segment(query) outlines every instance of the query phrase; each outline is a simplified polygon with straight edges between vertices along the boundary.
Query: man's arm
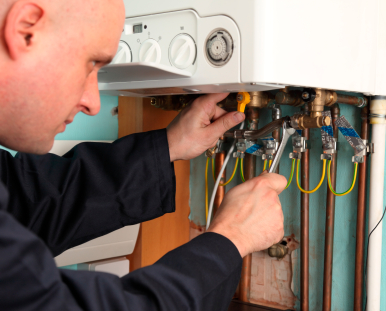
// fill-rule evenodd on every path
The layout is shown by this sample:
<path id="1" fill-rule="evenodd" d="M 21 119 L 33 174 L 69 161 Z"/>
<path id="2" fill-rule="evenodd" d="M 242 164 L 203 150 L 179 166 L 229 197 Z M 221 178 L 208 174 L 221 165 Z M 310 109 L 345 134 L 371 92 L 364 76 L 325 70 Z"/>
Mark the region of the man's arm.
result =
<path id="1" fill-rule="evenodd" d="M 10 200 L 7 210 L 21 223 L 40 237 L 47 245 L 55 256 L 70 248 L 123 227 L 149 220 L 174 211 L 175 207 L 175 179 L 173 165 L 170 161 L 166 130 L 159 130 L 125 137 L 111 144 L 97 143 L 82 143 L 62 157 L 50 154 L 42 156 L 19 154 L 14 159 L 8 152 L 0 151 L 1 178 L 10 192 Z"/>
<path id="2" fill-rule="evenodd" d="M 12 311 L 37 310 L 41 311 L 46 310 L 119 311 L 169 311 L 173 310 L 198 311 L 215 311 L 226 310 L 235 291 L 239 280 L 242 260 L 237 248 L 226 237 L 213 233 L 206 233 L 183 246 L 167 254 L 152 266 L 137 270 L 120 279 L 116 276 L 104 273 L 81 271 L 58 270 L 49 251 L 41 240 L 21 225 L 9 214 L 0 210 L 0 242 L 4 256 L 0 256 L 0 309 Z"/>

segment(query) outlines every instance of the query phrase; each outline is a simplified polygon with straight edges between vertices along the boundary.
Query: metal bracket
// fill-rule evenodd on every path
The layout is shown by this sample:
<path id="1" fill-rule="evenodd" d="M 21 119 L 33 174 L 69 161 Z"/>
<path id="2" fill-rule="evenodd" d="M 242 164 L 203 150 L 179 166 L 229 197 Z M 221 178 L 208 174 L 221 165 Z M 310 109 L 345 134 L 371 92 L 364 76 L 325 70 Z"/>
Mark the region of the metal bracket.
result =
<path id="1" fill-rule="evenodd" d="M 366 150 L 368 154 L 373 154 L 374 152 L 374 143 L 371 143 L 367 140 L 363 140 L 363 141 L 366 146 Z"/>
<path id="2" fill-rule="evenodd" d="M 265 160 L 263 161 L 268 160 L 273 160 L 274 159 L 274 155 L 272 154 L 263 154 L 262 156 L 262 160 Z"/>
<path id="3" fill-rule="evenodd" d="M 310 145 L 308 141 L 303 137 L 299 135 L 295 135 L 297 136 L 292 137 L 292 141 L 293 151 L 297 153 L 302 153 L 306 151 L 308 149 L 310 149 Z"/>
<path id="4" fill-rule="evenodd" d="M 245 139 L 239 139 L 237 143 L 236 142 L 237 151 L 233 153 L 233 157 L 238 158 L 244 158 L 245 156 L 245 152 L 247 149 L 247 140 Z"/>
<path id="5" fill-rule="evenodd" d="M 291 159 L 296 159 L 300 160 L 302 156 L 301 153 L 295 152 L 291 153 L 289 155 L 290 160 Z"/>
<path id="6" fill-rule="evenodd" d="M 264 143 L 265 150 L 264 154 L 269 155 L 273 155 L 276 153 L 279 146 L 279 144 L 277 140 L 275 139 L 262 139 L 263 145 Z"/>
<path id="7" fill-rule="evenodd" d="M 335 154 L 337 152 L 338 148 L 338 144 L 336 140 L 336 139 L 331 137 L 328 141 L 323 142 L 323 147 L 322 145 L 323 153 L 324 154 L 330 154 L 328 155 Z"/>
<path id="8" fill-rule="evenodd" d="M 332 154 L 327 154 L 323 153 L 322 155 L 321 153 L 321 160 L 332 160 Z"/>

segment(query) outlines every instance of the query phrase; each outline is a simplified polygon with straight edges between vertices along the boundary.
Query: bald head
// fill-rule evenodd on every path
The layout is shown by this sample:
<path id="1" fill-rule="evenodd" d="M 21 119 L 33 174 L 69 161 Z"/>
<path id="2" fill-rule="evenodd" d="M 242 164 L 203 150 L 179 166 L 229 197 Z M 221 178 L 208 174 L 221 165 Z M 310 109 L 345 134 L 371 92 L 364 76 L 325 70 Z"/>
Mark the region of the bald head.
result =
<path id="1" fill-rule="evenodd" d="M 97 71 L 114 57 L 123 27 L 124 17 L 124 6 L 122 0 L 1 0 L 0 7 L 0 67 L 2 71 L 0 78 L 0 124 L 0 144 L 16 150 L 34 153 L 45 153 L 51 148 L 55 135 L 65 130 L 66 124 L 71 123 L 78 111 L 94 116 L 99 110 L 100 105 L 97 81 Z"/>

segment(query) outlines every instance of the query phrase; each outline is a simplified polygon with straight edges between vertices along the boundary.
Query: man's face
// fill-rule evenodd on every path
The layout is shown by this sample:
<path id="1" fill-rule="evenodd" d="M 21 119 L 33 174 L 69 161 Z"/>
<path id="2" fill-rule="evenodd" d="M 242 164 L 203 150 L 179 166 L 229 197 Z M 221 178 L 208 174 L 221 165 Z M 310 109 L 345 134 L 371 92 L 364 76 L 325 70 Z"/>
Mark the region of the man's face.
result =
<path id="1" fill-rule="evenodd" d="M 47 8 L 42 17 L 42 22 L 37 28 L 28 50 L 19 54 L 15 51 L 16 57 L 6 57 L 0 58 L 0 66 L 5 61 L 6 79 L 0 79 L 0 143 L 12 149 L 34 153 L 45 153 L 49 151 L 57 134 L 64 131 L 67 124 L 71 123 L 78 112 L 83 112 L 89 115 L 94 115 L 98 113 L 100 108 L 100 102 L 97 81 L 97 71 L 103 66 L 109 63 L 115 54 L 123 26 L 124 18 L 124 8 L 122 0 L 96 0 L 74 1 L 72 5 L 65 4 L 59 10 L 63 16 L 63 22 L 54 22 L 55 14 L 49 17 L 52 2 L 47 0 Z"/>

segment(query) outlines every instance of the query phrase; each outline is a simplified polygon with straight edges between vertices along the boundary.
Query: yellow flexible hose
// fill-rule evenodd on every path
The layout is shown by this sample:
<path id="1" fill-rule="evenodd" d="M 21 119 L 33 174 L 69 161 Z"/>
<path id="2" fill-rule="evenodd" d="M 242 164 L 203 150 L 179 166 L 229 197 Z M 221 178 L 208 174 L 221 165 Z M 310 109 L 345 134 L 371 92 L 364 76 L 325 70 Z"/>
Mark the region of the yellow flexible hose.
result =
<path id="1" fill-rule="evenodd" d="M 307 191 L 307 190 L 302 189 L 299 182 L 299 165 L 300 161 L 298 158 L 297 163 L 297 170 L 296 179 L 299 190 L 304 193 L 309 194 L 316 192 L 319 189 L 323 182 L 325 177 L 326 167 L 326 160 L 323 160 L 323 171 L 321 179 L 318 185 L 312 190 Z"/>
<path id="2" fill-rule="evenodd" d="M 240 158 L 236 158 L 236 160 L 234 168 L 231 176 L 228 181 L 227 180 L 224 184 L 220 183 L 219 186 L 225 186 L 229 184 L 233 179 L 236 173 L 238 165 L 239 159 Z M 213 157 L 212 160 L 212 170 L 213 180 L 216 181 L 215 172 L 215 165 Z"/>
<path id="3" fill-rule="evenodd" d="M 241 158 L 240 165 L 240 171 L 242 182 L 245 182 L 244 173 L 244 169 L 243 162 L 244 158 Z"/>
<path id="4" fill-rule="evenodd" d="M 267 167 L 267 162 L 269 161 L 265 160 L 264 163 L 263 171 L 265 171 Z"/>
<path id="5" fill-rule="evenodd" d="M 336 193 L 331 184 L 331 159 L 328 164 L 327 172 L 328 178 L 328 184 L 331 192 L 336 196 L 344 196 L 351 192 L 353 189 L 355 185 L 357 176 L 358 163 L 355 163 L 354 174 L 353 180 L 351 185 L 350 189 L 345 192 L 341 193 Z"/>

